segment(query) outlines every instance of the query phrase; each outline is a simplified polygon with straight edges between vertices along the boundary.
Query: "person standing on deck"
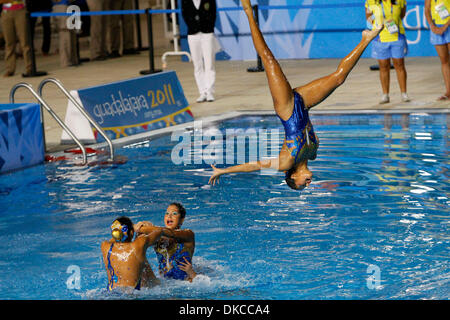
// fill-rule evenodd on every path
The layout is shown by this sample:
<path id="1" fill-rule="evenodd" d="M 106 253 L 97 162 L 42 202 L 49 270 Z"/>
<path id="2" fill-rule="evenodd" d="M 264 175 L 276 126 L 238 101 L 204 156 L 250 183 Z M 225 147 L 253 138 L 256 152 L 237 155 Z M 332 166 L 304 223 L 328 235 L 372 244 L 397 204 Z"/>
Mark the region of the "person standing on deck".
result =
<path id="1" fill-rule="evenodd" d="M 0 4 L 2 4 L 1 22 L 2 26 L 2 30 L 5 40 L 5 53 L 6 71 L 2 77 L 10 77 L 14 75 L 16 67 L 16 42 L 19 41 L 24 59 L 26 72 L 21 76 L 26 77 L 31 76 L 32 70 L 32 66 L 31 49 L 29 41 L 29 37 L 27 27 L 28 22 L 27 11 L 24 0 L 0 0 Z"/>
<path id="2" fill-rule="evenodd" d="M 182 16 L 188 28 L 188 42 L 194 67 L 194 75 L 200 95 L 196 102 L 202 102 L 206 101 L 210 102 L 214 101 L 215 85 L 216 74 L 215 67 L 215 57 L 217 50 L 217 40 L 214 35 L 214 30 L 216 18 L 216 0 L 182 0 Z"/>
<path id="3" fill-rule="evenodd" d="M 438 98 L 438 100 L 450 100 L 450 40 L 450 0 L 425 0 L 425 14 L 427 21 L 430 26 L 430 41 L 434 46 L 437 52 L 441 62 L 441 68 L 444 80 L 446 91 L 443 95 Z"/>

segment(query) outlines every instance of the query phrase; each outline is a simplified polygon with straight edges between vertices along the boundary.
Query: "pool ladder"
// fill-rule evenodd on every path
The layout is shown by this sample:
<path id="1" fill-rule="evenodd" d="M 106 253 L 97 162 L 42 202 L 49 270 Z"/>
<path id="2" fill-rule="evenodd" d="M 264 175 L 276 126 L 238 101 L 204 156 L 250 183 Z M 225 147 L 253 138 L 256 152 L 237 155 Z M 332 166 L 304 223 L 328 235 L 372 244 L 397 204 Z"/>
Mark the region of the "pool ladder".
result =
<path id="1" fill-rule="evenodd" d="M 27 89 L 37 99 L 41 106 L 41 110 L 43 106 L 62 128 L 75 142 L 81 150 L 83 159 L 82 165 L 87 165 L 87 158 L 86 149 L 81 142 L 75 135 L 59 117 L 42 97 L 43 88 L 46 84 L 51 83 L 55 84 L 63 93 L 78 109 L 81 113 L 95 128 L 105 139 L 110 149 L 110 160 L 114 162 L 114 148 L 111 141 L 100 127 L 76 100 L 64 87 L 58 79 L 52 78 L 46 78 L 38 86 L 38 94 L 29 83 L 19 83 L 13 86 L 10 92 L 10 103 L 14 105 L 16 90 L 22 87 Z M 41 112 L 41 122 L 43 126 L 43 113 Z M 45 145 L 45 129 L 43 127 L 44 143 Z"/>

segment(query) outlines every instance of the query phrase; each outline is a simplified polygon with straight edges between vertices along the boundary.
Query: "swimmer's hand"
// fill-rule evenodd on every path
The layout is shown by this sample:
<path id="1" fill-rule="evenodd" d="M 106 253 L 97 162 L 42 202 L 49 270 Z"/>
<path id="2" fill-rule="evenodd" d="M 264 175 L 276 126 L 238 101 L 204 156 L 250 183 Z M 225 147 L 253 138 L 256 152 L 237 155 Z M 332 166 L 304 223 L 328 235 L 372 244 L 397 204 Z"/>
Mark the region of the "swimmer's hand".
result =
<path id="1" fill-rule="evenodd" d="M 137 223 L 133 226 L 135 234 L 142 233 L 143 233 L 143 230 L 140 229 L 145 228 L 150 228 L 155 226 L 150 222 L 148 221 L 142 221 Z"/>
<path id="2" fill-rule="evenodd" d="M 196 276 L 197 275 L 193 269 L 192 264 L 187 261 L 185 256 L 184 258 L 183 256 L 184 262 L 185 263 L 181 262 L 177 263 L 179 264 L 181 270 L 187 273 L 188 277 L 187 281 L 191 282 Z"/>
<path id="3" fill-rule="evenodd" d="M 225 173 L 225 170 L 223 169 L 219 169 L 217 168 L 213 165 L 210 166 L 213 168 L 213 173 L 209 180 L 209 184 L 215 185 L 216 181 L 218 182 L 220 176 Z"/>

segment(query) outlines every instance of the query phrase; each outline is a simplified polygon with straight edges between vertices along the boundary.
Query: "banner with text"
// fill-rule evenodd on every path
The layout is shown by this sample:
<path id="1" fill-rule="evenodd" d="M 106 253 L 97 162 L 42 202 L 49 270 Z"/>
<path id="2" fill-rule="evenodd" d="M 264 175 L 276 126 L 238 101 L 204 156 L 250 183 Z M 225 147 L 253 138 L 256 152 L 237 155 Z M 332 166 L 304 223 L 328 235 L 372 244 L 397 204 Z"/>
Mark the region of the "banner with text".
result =
<path id="1" fill-rule="evenodd" d="M 85 109 L 104 131 L 110 139 L 114 139 L 182 123 L 193 121 L 193 117 L 189 105 L 175 71 L 167 71 L 151 75 L 78 90 L 74 96 L 79 100 Z M 82 116 L 79 112 L 75 111 L 73 106 L 69 103 L 66 122 L 71 129 L 75 127 L 74 123 L 86 122 L 86 120 L 80 121 L 74 118 Z M 93 128 L 96 142 L 104 140 Z M 68 137 L 63 134 L 62 142 Z M 74 133 L 79 138 L 76 127 Z"/>
<path id="2" fill-rule="evenodd" d="M 362 30 L 366 28 L 364 0 L 252 0 L 252 4 L 260 5 L 259 16 L 260 28 L 270 48 L 278 59 L 337 58 L 341 58 L 348 54 L 360 40 Z M 223 51 L 217 55 L 217 59 L 244 60 L 255 60 L 256 56 L 251 37 L 247 18 L 242 10 L 232 10 L 240 7 L 240 0 L 216 0 L 218 8 L 215 33 L 221 44 Z M 407 11 L 403 23 L 406 29 L 406 36 L 408 40 L 409 50 L 408 56 L 437 56 L 436 51 L 429 41 L 429 27 L 425 19 L 423 1 L 407 1 Z M 186 40 L 187 28 L 181 17 L 180 27 L 182 50 L 190 51 Z M 370 57 L 371 47 L 365 51 L 363 57 Z"/>

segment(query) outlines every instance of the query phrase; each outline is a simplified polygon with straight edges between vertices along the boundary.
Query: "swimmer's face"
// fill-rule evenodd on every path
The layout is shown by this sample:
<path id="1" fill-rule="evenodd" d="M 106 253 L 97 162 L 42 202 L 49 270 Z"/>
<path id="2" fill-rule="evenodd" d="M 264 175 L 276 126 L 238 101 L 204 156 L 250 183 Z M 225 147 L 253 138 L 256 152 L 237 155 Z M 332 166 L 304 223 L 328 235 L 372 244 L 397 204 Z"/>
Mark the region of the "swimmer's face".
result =
<path id="1" fill-rule="evenodd" d="M 312 181 L 313 173 L 306 167 L 303 168 L 299 168 L 296 172 L 291 175 L 291 178 L 294 180 L 297 187 L 297 190 L 301 190 L 308 186 L 309 186 Z"/>
<path id="2" fill-rule="evenodd" d="M 177 206 L 173 205 L 169 205 L 166 211 L 164 218 L 164 222 L 166 227 L 173 230 L 179 228 L 182 224 L 184 219 L 181 218 L 181 214 L 180 213 Z"/>

